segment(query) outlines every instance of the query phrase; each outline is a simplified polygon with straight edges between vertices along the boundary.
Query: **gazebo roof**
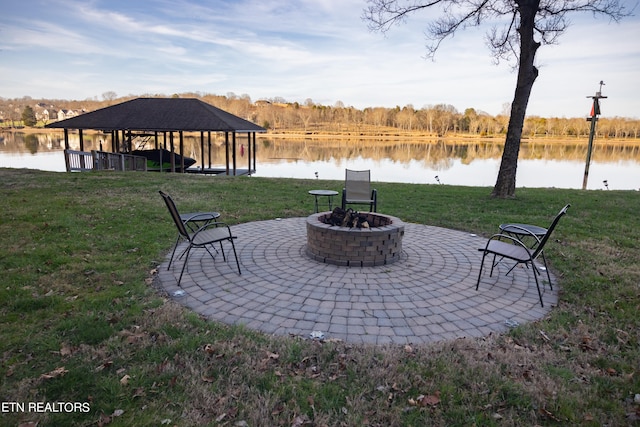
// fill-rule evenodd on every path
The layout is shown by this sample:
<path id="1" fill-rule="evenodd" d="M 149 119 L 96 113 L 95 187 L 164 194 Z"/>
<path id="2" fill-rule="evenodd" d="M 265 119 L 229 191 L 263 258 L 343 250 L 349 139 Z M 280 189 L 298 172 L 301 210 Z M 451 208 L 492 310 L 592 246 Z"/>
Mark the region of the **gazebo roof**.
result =
<path id="1" fill-rule="evenodd" d="M 237 132 L 267 132 L 264 128 L 197 99 L 191 98 L 138 98 L 80 115 L 75 117 L 48 124 L 46 128 L 81 129 L 88 129 L 108 131 L 119 130 L 148 131 L 204 131 Z"/>

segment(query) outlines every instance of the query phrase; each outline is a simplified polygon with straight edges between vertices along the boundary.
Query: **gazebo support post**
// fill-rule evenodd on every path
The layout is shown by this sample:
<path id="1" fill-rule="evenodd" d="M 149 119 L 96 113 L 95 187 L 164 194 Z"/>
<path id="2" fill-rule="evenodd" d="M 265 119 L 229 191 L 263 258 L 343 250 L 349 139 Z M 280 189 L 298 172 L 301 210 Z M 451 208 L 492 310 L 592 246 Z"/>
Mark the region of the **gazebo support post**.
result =
<path id="1" fill-rule="evenodd" d="M 205 165 L 204 146 L 204 131 L 201 131 L 200 133 L 201 153 L 201 173 L 204 173 L 205 171 Z"/>
<path id="2" fill-rule="evenodd" d="M 251 133 L 247 132 L 247 149 L 248 169 L 248 173 L 250 176 L 252 172 L 251 165 L 252 156 L 251 139 Z"/>
<path id="3" fill-rule="evenodd" d="M 183 174 L 185 172 L 184 155 L 184 142 L 183 131 L 179 131 L 179 146 L 181 159 L 180 160 L 180 169 Z"/>
<path id="4" fill-rule="evenodd" d="M 79 134 L 80 150 L 80 151 L 84 151 L 83 131 L 82 129 L 78 129 Z M 85 158 L 86 157 L 82 156 L 80 158 L 80 167 L 83 169 L 85 169 Z"/>
<path id="5" fill-rule="evenodd" d="M 232 132 L 232 152 L 233 172 L 233 176 L 236 176 L 237 174 L 236 148 L 236 131 Z"/>
<path id="6" fill-rule="evenodd" d="M 226 173 L 227 177 L 230 173 L 229 162 L 229 133 L 225 131 L 225 155 L 226 169 Z"/>
<path id="7" fill-rule="evenodd" d="M 208 168 L 211 169 L 211 131 L 208 131 Z"/>
<path id="8" fill-rule="evenodd" d="M 83 131 L 82 129 L 78 129 L 79 134 L 80 150 L 80 151 L 84 151 L 84 144 L 83 135 Z"/>
<path id="9" fill-rule="evenodd" d="M 256 157 L 256 151 L 257 153 L 256 146 L 256 132 L 254 132 L 252 133 L 253 145 L 253 170 L 254 172 L 258 170 L 257 169 L 256 164 L 257 166 Z"/>
<path id="10" fill-rule="evenodd" d="M 175 159 L 174 144 L 174 140 L 173 131 L 171 131 L 169 141 L 170 139 L 170 149 L 171 153 L 170 156 L 171 172 L 175 172 Z"/>

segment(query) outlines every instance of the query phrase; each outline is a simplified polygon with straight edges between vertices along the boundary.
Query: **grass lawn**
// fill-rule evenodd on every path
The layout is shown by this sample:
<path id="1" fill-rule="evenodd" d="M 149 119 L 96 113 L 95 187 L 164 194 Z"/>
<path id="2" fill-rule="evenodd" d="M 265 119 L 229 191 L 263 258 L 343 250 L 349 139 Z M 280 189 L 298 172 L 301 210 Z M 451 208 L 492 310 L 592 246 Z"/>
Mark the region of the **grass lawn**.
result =
<path id="1" fill-rule="evenodd" d="M 155 268 L 164 260 L 175 239 L 175 228 L 157 190 L 171 194 L 183 211 L 218 210 L 229 224 L 280 217 L 306 217 L 313 208 L 313 198 L 306 193 L 313 188 L 341 189 L 341 182 L 244 177 L 205 177 L 193 175 L 148 173 L 59 173 L 0 168 L 2 212 L 0 219 L 0 350 L 1 425 L 76 426 L 429 426 L 636 425 L 640 414 L 640 192 L 545 189 L 518 189 L 516 200 L 491 200 L 489 188 L 377 183 L 379 211 L 412 222 L 446 227 L 488 236 L 496 232 L 498 223 L 507 221 L 547 225 L 562 206 L 572 203 L 568 215 L 561 221 L 545 253 L 559 281 L 559 303 L 544 320 L 512 329 L 508 334 L 414 346 L 361 347 L 340 342 L 314 342 L 294 337 L 270 337 L 243 328 L 210 322 L 165 297 L 154 285 Z"/>

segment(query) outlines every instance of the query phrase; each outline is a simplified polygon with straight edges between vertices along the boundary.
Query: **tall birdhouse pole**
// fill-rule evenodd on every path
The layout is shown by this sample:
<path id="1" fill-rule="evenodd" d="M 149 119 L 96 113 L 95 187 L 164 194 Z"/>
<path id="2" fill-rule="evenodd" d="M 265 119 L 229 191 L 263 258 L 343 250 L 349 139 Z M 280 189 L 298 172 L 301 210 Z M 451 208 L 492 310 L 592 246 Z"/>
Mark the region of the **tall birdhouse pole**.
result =
<path id="1" fill-rule="evenodd" d="M 599 99 L 606 98 L 606 96 L 602 96 L 601 92 L 604 82 L 600 80 L 600 89 L 596 92 L 595 96 L 587 96 L 587 98 L 592 98 L 593 102 L 591 111 L 590 116 L 586 120 L 591 122 L 588 146 L 585 169 L 582 188 L 584 191 L 587 187 L 587 184 L 593 146 L 596 128 L 596 123 L 600 114 L 600 110 Z"/>

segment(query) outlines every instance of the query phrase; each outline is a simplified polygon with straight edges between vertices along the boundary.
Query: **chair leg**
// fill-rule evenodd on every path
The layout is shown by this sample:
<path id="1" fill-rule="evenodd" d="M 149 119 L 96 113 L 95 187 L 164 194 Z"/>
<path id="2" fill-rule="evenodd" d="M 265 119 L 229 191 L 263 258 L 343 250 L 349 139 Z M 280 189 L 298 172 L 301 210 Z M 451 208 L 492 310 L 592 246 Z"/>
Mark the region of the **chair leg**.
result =
<path id="1" fill-rule="evenodd" d="M 227 262 L 226 261 L 226 257 L 223 246 L 222 241 L 220 241 L 221 252 L 223 256 L 223 261 Z"/>
<path id="2" fill-rule="evenodd" d="M 189 246 L 186 250 L 184 256 L 185 254 L 185 259 L 182 267 L 180 276 L 178 282 L 178 286 L 181 287 L 181 280 L 183 276 L 183 274 L 187 265 L 190 252 L 191 248 L 191 245 L 189 245 Z"/>
<path id="3" fill-rule="evenodd" d="M 544 307 L 541 290 L 539 285 L 538 276 L 539 273 L 536 272 L 536 268 L 533 264 L 534 261 L 532 260 L 529 261 L 532 263 L 532 269 L 534 273 L 534 278 L 535 280 L 538 293 L 540 302 L 541 303 L 541 307 Z"/>
<path id="4" fill-rule="evenodd" d="M 497 255 L 495 254 L 494 254 L 492 262 L 492 265 L 490 273 L 490 276 L 491 278 L 494 270 L 494 267 L 497 265 L 496 260 Z"/>
<path id="5" fill-rule="evenodd" d="M 479 286 L 483 269 L 483 267 L 486 255 L 486 251 L 485 253 L 484 251 L 481 263 L 480 269 L 476 286 L 476 292 L 479 288 Z"/>
<path id="6" fill-rule="evenodd" d="M 541 252 L 541 253 L 544 264 L 544 267 L 547 274 L 549 285 L 551 290 L 553 290 L 552 284 L 549 271 L 544 253 L 544 251 Z"/>
<path id="7" fill-rule="evenodd" d="M 170 260 L 169 264 L 168 265 L 167 270 L 169 270 L 171 266 L 176 250 L 179 243 L 180 237 L 180 235 L 179 234 L 174 245 Z"/>
<path id="8" fill-rule="evenodd" d="M 204 247 L 206 251 L 207 251 L 214 261 L 215 261 L 215 256 L 209 249 L 206 245 Z M 215 246 L 214 249 L 216 252 L 217 254 L 217 250 L 215 250 Z"/>
<path id="9" fill-rule="evenodd" d="M 241 275 L 241 272 L 239 263 L 236 251 L 234 241 L 233 243 L 233 238 L 231 238 L 230 241 L 232 245 L 232 247 L 238 270 L 239 275 Z"/>

